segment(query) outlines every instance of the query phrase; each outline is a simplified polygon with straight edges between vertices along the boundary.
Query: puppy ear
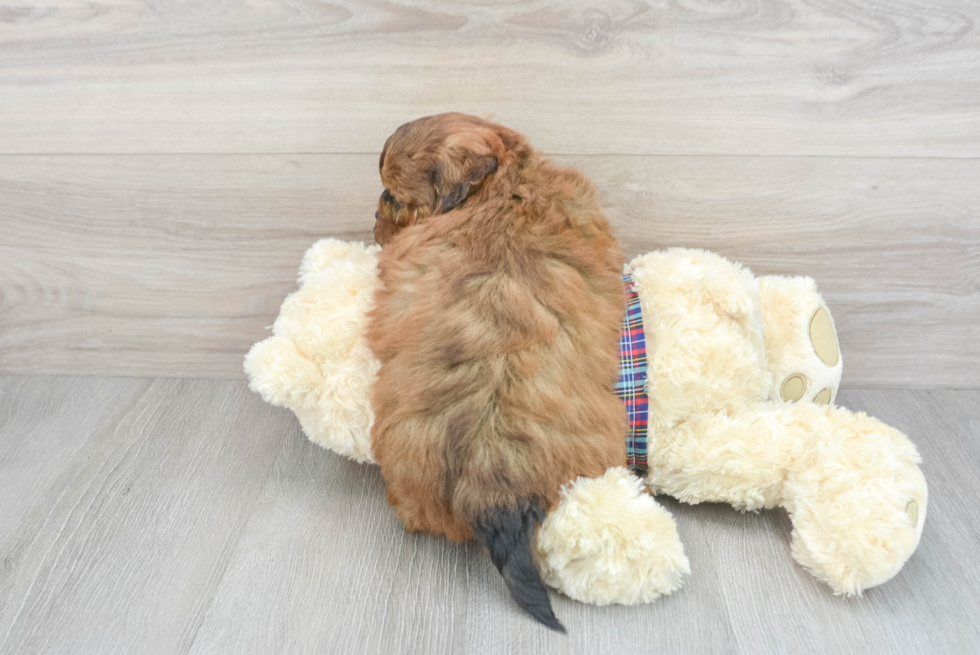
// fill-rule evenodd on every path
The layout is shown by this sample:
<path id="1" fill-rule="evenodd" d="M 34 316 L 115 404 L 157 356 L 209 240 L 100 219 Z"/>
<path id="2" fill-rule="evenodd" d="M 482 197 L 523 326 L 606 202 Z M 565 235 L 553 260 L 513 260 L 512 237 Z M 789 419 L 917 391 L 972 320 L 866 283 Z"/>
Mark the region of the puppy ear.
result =
<path id="1" fill-rule="evenodd" d="M 446 212 L 460 206 L 470 194 L 474 187 L 478 185 L 485 177 L 495 172 L 498 167 L 498 158 L 493 155 L 471 155 L 462 164 L 455 162 L 449 163 L 442 161 L 437 161 L 433 173 L 433 182 L 436 192 L 433 211 Z"/>

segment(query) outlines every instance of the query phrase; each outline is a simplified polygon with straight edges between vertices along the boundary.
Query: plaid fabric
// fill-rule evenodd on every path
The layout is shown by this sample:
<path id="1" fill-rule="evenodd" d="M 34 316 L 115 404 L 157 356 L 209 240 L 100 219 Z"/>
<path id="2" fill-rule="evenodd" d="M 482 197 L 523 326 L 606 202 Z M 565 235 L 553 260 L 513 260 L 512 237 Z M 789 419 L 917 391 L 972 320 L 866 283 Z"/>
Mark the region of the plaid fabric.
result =
<path id="1" fill-rule="evenodd" d="M 647 359 L 645 337 L 639 298 L 631 275 L 623 275 L 627 297 L 627 306 L 621 331 L 619 357 L 620 361 L 619 377 L 615 387 L 615 393 L 623 402 L 627 409 L 629 424 L 626 437 L 627 453 L 627 463 L 631 471 L 639 475 L 646 475 L 647 469 L 648 397 L 646 388 L 647 370 Z"/>

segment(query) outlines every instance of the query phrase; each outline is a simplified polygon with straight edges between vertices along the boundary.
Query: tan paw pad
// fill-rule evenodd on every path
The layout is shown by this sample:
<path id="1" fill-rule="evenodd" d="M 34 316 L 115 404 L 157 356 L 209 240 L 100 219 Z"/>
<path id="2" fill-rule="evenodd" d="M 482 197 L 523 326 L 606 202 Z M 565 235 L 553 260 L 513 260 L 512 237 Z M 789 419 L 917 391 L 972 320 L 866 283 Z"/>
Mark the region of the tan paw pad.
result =
<path id="1" fill-rule="evenodd" d="M 828 366 L 832 367 L 836 366 L 839 360 L 839 347 L 829 313 L 825 307 L 821 306 L 816 311 L 811 318 L 809 326 L 809 335 L 815 351 L 819 358 Z"/>
<path id="2" fill-rule="evenodd" d="M 780 392 L 782 399 L 788 402 L 796 402 L 802 397 L 806 390 L 807 386 L 807 380 L 802 374 L 795 374 L 788 377 L 782 384 Z"/>
<path id="3" fill-rule="evenodd" d="M 906 508 L 906 512 L 914 528 L 918 523 L 918 504 L 915 500 L 911 500 L 908 504 Z"/>
<path id="4" fill-rule="evenodd" d="M 813 403 L 820 405 L 829 405 L 831 400 L 832 392 L 831 388 L 827 387 L 820 391 L 814 398 Z"/>

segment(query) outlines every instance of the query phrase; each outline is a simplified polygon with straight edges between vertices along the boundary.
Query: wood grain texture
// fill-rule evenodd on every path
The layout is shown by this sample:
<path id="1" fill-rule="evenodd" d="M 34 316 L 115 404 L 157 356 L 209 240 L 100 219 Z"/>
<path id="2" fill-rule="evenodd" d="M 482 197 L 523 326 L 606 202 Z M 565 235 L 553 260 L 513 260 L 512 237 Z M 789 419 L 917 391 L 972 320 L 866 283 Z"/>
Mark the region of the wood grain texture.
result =
<path id="1" fill-rule="evenodd" d="M 566 653 L 567 642 L 528 620 L 514 605 L 492 563 L 473 543 L 457 545 L 422 535 L 407 534 L 384 501 L 384 484 L 377 467 L 359 465 L 321 450 L 298 435 L 293 448 L 282 453 L 191 652 L 282 653 L 324 652 L 465 653 Z M 570 627 L 572 644 L 596 644 L 605 653 L 632 640 L 658 652 L 687 652 L 688 630 L 663 630 L 672 618 L 688 612 L 724 617 L 725 610 L 708 577 L 689 585 L 666 606 L 596 608 L 552 594 L 556 610 Z M 735 633 L 725 620 L 706 621 L 699 640 L 713 652 L 723 652 Z"/>
<path id="2" fill-rule="evenodd" d="M 788 517 L 781 511 L 741 514 L 724 505 L 689 506 L 660 497 L 675 517 L 693 572 L 678 593 L 642 607 L 592 607 L 552 594 L 556 610 L 570 631 L 564 637 L 535 625 L 512 604 L 496 571 L 478 548 L 405 532 L 384 500 L 384 485 L 376 467 L 358 465 L 309 444 L 290 414 L 264 405 L 239 381 L 163 381 L 0 377 L 0 491 L 4 491 L 0 529 L 0 653 L 27 655 L 40 652 L 293 653 L 340 652 L 522 654 L 634 652 L 705 653 L 967 653 L 980 651 L 980 572 L 974 558 L 980 547 L 980 493 L 974 481 L 980 476 L 980 391 L 844 390 L 841 404 L 870 413 L 906 432 L 919 445 L 930 490 L 928 516 L 920 547 L 897 578 L 855 600 L 838 598 L 791 561 Z M 13 514 L 7 480 L 33 476 L 39 460 L 57 463 L 55 472 L 37 477 L 42 493 L 28 493 Z"/>
<path id="3" fill-rule="evenodd" d="M 661 497 L 675 517 L 694 571 L 680 592 L 648 606 L 595 608 L 552 594 L 556 610 L 570 631 L 566 638 L 532 624 L 512 606 L 495 571 L 477 549 L 404 532 L 384 503 L 383 482 L 375 468 L 358 466 L 299 440 L 295 452 L 283 452 L 191 652 L 318 652 L 589 653 L 635 650 L 678 653 L 857 653 L 972 652 L 980 648 L 980 634 L 972 618 L 980 608 L 980 585 L 972 555 L 980 546 L 977 530 L 979 493 L 959 488 L 980 474 L 980 454 L 972 444 L 964 452 L 960 445 L 977 433 L 979 391 L 843 391 L 840 399 L 854 409 L 870 411 L 908 432 L 920 444 L 931 489 L 928 523 L 920 548 L 897 579 L 856 599 L 839 599 L 790 560 L 790 521 L 783 511 L 741 514 L 724 505 L 689 506 Z M 300 488 L 315 490 L 299 504 Z M 266 563 L 288 562 L 286 573 Z M 955 505 L 938 499 L 960 496 Z M 954 459 L 960 464 L 951 472 L 946 465 Z"/>
<path id="4" fill-rule="evenodd" d="M 59 478 L 116 405 L 140 390 L 141 384 L 132 380 L 81 378 L 53 381 L 43 377 L 6 379 L 0 381 L 0 524 L 11 532 L 2 535 L 4 555 L 0 578 L 6 577 L 29 546 L 26 541 L 15 543 L 6 541 L 9 534 L 19 532 L 18 526 L 30 520 L 29 513 L 36 505 L 52 502 L 52 497 L 46 496 L 57 483 Z M 0 599 L 0 608 L 5 608 L 5 599 Z"/>
<path id="5" fill-rule="evenodd" d="M 979 5 L 972 0 L 730 0 L 596 1 L 536 0 L 525 3 L 478 3 L 280 0 L 245 2 L 110 0 L 96 4 L 31 1 L 0 4 L 0 153 L 375 152 L 392 129 L 409 118 L 449 110 L 495 114 L 500 121 L 533 135 L 539 146 L 555 153 L 912 156 L 980 157 Z"/>
<path id="6" fill-rule="evenodd" d="M 318 238 L 369 239 L 379 186 L 374 155 L 126 156 L 0 156 L 0 373 L 30 373 L 242 377 L 241 359 L 251 344 L 267 335 L 284 297 L 293 290 L 301 253 Z M 846 386 L 972 387 L 980 384 L 980 184 L 980 160 L 826 158 L 561 156 L 557 160 L 585 171 L 600 187 L 607 212 L 630 255 L 668 246 L 706 247 L 749 266 L 758 274 L 811 275 L 816 279 L 835 317 L 845 359 Z"/>
<path id="7" fill-rule="evenodd" d="M 267 406 L 239 385 L 216 385 L 207 381 L 83 380 L 40 378 L 26 382 L 10 378 L 0 381 L 0 404 L 22 407 L 17 414 L 33 413 L 31 430 L 19 429 L 26 419 L 16 415 L 0 422 L 0 444 L 32 450 L 34 457 L 12 457 L 6 448 L 0 466 L 13 474 L 14 486 L 4 501 L 15 504 L 14 521 L 3 523 L 0 546 L 4 564 L 0 581 L 0 653 L 55 652 L 112 653 L 187 651 L 281 442 L 284 413 Z M 88 438 L 74 436 L 92 423 L 85 415 L 104 417 Z M 46 410 L 53 402 L 37 402 L 30 392 L 41 398 L 69 396 L 49 415 Z M 27 475 L 46 462 L 61 464 L 40 475 Z M 120 392 L 115 402 L 107 402 L 113 391 Z"/>

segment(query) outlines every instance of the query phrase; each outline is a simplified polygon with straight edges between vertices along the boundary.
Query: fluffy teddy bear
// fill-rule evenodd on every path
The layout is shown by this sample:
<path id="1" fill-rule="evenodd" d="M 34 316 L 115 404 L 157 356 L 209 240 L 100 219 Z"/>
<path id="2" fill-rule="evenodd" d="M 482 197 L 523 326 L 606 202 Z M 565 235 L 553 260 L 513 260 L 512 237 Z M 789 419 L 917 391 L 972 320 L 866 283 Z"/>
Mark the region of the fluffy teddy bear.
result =
<path id="1" fill-rule="evenodd" d="M 656 493 L 666 493 L 686 503 L 725 502 L 745 511 L 784 506 L 791 518 L 793 558 L 838 593 L 852 595 L 893 578 L 917 547 L 925 517 L 927 489 L 914 445 L 902 433 L 869 416 L 833 406 L 842 365 L 832 319 L 811 278 L 755 277 L 746 269 L 710 252 L 677 249 L 640 256 L 631 263 L 642 306 L 648 340 L 656 343 L 649 372 L 650 431 L 655 437 L 649 449 L 648 485 Z"/>
<path id="2" fill-rule="evenodd" d="M 793 521 L 792 556 L 837 593 L 854 594 L 894 577 L 917 546 L 925 515 L 927 492 L 915 448 L 904 435 L 872 418 L 832 406 L 843 369 L 832 319 L 811 278 L 754 277 L 747 269 L 706 251 L 674 249 L 640 256 L 630 263 L 631 289 L 638 300 L 647 347 L 646 365 L 634 369 L 648 411 L 649 443 L 630 443 L 634 472 L 618 466 L 600 477 L 570 482 L 537 533 L 539 558 L 545 582 L 572 598 L 596 604 L 647 602 L 678 589 L 690 569 L 672 517 L 643 487 L 691 503 L 724 501 L 744 510 L 785 506 Z M 378 366 L 364 339 L 366 316 L 377 283 L 375 246 L 323 239 L 308 250 L 300 267 L 299 290 L 284 300 L 271 337 L 254 345 L 244 361 L 251 388 L 269 402 L 294 410 L 307 436 L 317 444 L 360 462 L 372 462 L 370 392 Z"/>

